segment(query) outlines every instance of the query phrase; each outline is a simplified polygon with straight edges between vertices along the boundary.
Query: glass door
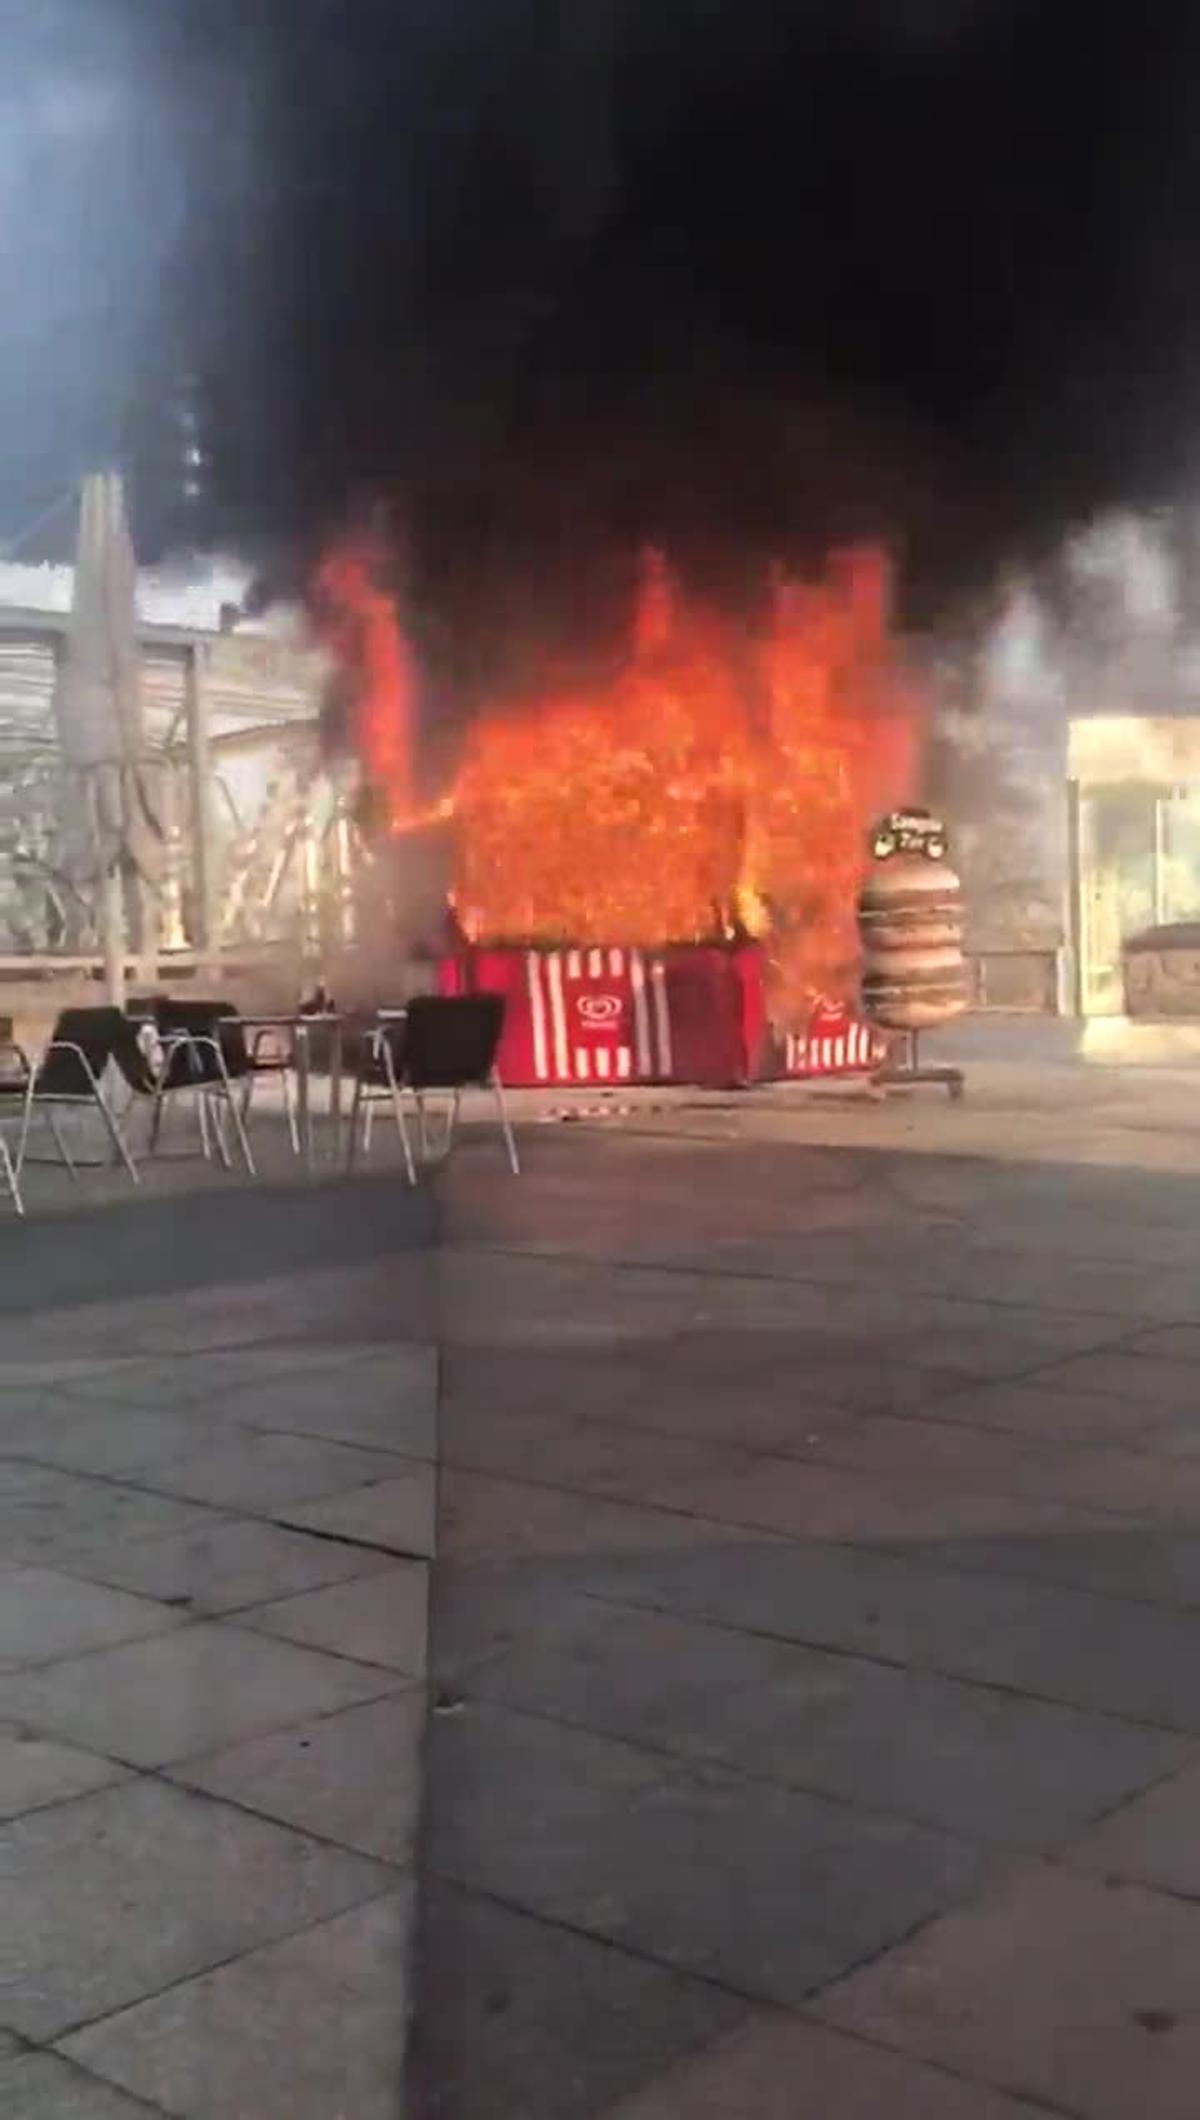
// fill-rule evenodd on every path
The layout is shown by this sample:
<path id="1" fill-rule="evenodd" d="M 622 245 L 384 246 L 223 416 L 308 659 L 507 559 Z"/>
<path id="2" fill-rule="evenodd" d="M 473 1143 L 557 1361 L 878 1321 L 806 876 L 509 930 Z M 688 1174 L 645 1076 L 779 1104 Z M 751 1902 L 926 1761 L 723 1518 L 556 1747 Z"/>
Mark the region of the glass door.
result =
<path id="1" fill-rule="evenodd" d="M 1156 845 L 1157 865 L 1156 924 L 1200 922 L 1200 787 L 1187 784 L 1158 797 Z"/>
<path id="2" fill-rule="evenodd" d="M 1079 894 L 1080 998 L 1085 1016 L 1123 1014 L 1124 1008 L 1121 950 L 1124 939 L 1155 923 L 1162 900 L 1161 819 L 1159 791 L 1152 788 L 1121 786 L 1079 791 Z"/>

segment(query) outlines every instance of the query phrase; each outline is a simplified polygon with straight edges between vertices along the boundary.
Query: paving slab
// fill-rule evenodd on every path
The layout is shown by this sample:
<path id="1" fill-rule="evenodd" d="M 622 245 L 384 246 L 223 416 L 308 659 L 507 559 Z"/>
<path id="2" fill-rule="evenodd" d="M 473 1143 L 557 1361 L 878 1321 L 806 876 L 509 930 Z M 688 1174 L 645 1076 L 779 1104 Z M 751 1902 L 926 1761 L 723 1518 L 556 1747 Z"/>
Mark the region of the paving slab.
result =
<path id="1" fill-rule="evenodd" d="M 65 2041 L 64 2051 L 139 2097 L 189 2120 L 337 2120 L 398 2120 L 405 2033 L 401 1996 L 411 1914 L 410 1893 L 404 1888 L 261 1949 L 112 2016 Z"/>
<path id="2" fill-rule="evenodd" d="M 337 1844 L 406 1868 L 413 1863 L 418 1822 L 426 1701 L 422 1688 L 410 1687 L 359 1706 L 322 1715 L 182 1763 L 170 1771 L 173 1779 Z"/>
<path id="3" fill-rule="evenodd" d="M 393 1563 L 353 1582 L 332 1585 L 241 1611 L 239 1623 L 256 1631 L 418 1678 L 424 1676 L 428 1619 L 427 1565 L 416 1562 Z"/>
<path id="4" fill-rule="evenodd" d="M 0 2063 L 0 2109 L 8 2120 L 146 2120 L 154 2110 L 140 2100 L 136 2101 L 62 2058 L 46 2053 L 27 2053 Z"/>
<path id="5" fill-rule="evenodd" d="M 389 1354 L 358 1355 L 352 1363 L 318 1369 L 316 1374 L 293 1374 L 232 1389 L 223 1405 L 228 1417 L 249 1428 L 323 1438 L 419 1458 L 436 1456 L 436 1352 L 431 1347 L 399 1347 Z"/>
<path id="6" fill-rule="evenodd" d="M 835 2120 L 1034 2120 L 1046 2110 L 942 2071 L 786 2015 L 756 2013 L 746 2025 L 606 2111 L 602 2120 L 796 2120 L 799 2114 Z"/>
<path id="7" fill-rule="evenodd" d="M 246 1351 L 217 1349 L 201 1354 L 140 1354 L 121 1360 L 105 1359 L 78 1366 L 55 1390 L 54 1404 L 67 1408 L 100 1409 L 110 1414 L 143 1412 L 164 1416 L 164 1433 L 170 1434 L 170 1416 L 196 1420 L 219 1419 L 230 1383 L 246 1373 Z"/>
<path id="8" fill-rule="evenodd" d="M 1194 1608 L 1200 1605 L 1200 1532 L 1160 1522 L 1144 1524 L 1132 1519 L 1116 1524 L 1111 1517 L 1091 1529 L 1075 1523 L 1069 1530 L 1037 1536 L 1007 1535 L 944 1539 L 928 1543 L 919 1553 L 920 1562 L 1057 1588 L 1076 1589 L 1116 1600 Z M 901 1543 L 880 1542 L 880 1550 L 904 1559 L 912 1550 Z"/>
<path id="9" fill-rule="evenodd" d="M 684 1763 L 557 1725 L 469 1703 L 463 1713 L 433 1722 L 428 1758 L 429 1785 L 438 1792 L 429 1817 L 426 1859 L 436 1874 L 754 1997 L 791 2003 L 976 1886 L 989 1860 L 979 1847 L 930 1830 L 701 1765 Z"/>
<path id="10" fill-rule="evenodd" d="M 1140 1393 L 1126 1397 L 1067 1387 L 1060 1381 L 1061 1372 L 1051 1371 L 1038 1381 L 994 1382 L 941 1396 L 932 1409 L 938 1420 L 1032 1438 L 1040 1442 L 1121 1443 L 1136 1447 L 1153 1444 L 1165 1424 L 1160 1407 Z"/>
<path id="11" fill-rule="evenodd" d="M 130 1770 L 107 1758 L 50 1740 L 22 1724 L 0 1724 L 0 1820 L 11 1819 L 31 1810 L 92 1792 L 126 1778 Z"/>
<path id="12" fill-rule="evenodd" d="M 1100 1521 L 1092 1511 L 1053 1499 L 1031 1498 L 1006 1489 L 996 1481 L 958 1486 L 947 1478 L 934 1485 L 918 1471 L 873 1473 L 821 1462 L 758 1456 L 752 1462 L 660 1484 L 654 1497 L 662 1506 L 709 1519 L 769 1530 L 789 1539 L 824 1538 L 864 1541 L 899 1539 L 923 1543 L 945 1537 L 1071 1529 Z M 836 1447 L 836 1432 L 828 1447 Z"/>
<path id="13" fill-rule="evenodd" d="M 171 1631 L 180 1624 L 180 1614 L 163 1605 L 122 1591 L 85 1583 L 48 1569 L 15 1567 L 6 1570 L 0 1606 L 0 1673 L 16 1671 L 24 1666 L 49 1664 L 61 1658 Z"/>
<path id="14" fill-rule="evenodd" d="M 716 1760 L 763 1778 L 1015 1847 L 1048 1847 L 1196 1756 L 1194 1744 L 1181 1738 L 997 1691 L 647 1612 L 616 1611 L 577 1599 L 548 1641 L 524 1629 L 522 1643 L 466 1673 L 472 1695 L 687 1757 Z"/>
<path id="15" fill-rule="evenodd" d="M 266 1637 L 224 1622 L 198 1622 L 166 1635 L 55 1663 L 0 1680 L 0 1712 L 62 1739 L 150 1769 L 358 1700 L 375 1697 L 386 1688 L 387 1675 L 377 1669 Z"/>
<path id="16" fill-rule="evenodd" d="M 29 2039 L 44 2042 L 244 1951 L 385 1892 L 394 1873 L 362 1856 L 329 1846 L 204 1796 L 146 1778 L 26 1815 L 0 1828 L 0 1861 L 5 1881 L 5 1919 L 0 1940 L 0 1990 L 5 2021 Z"/>
<path id="17" fill-rule="evenodd" d="M 334 1538 L 359 1542 L 402 1556 L 433 1557 L 436 1530 L 435 1475 L 432 1464 L 406 1460 L 404 1471 L 396 1471 L 397 1459 L 384 1458 L 385 1472 L 367 1485 L 357 1485 L 314 1502 L 288 1505 L 280 1510 L 280 1519 L 293 1528 L 310 1530 Z"/>
<path id="18" fill-rule="evenodd" d="M 596 1421 L 572 1419 L 569 1411 L 557 1415 L 495 1411 L 485 1398 L 468 1409 L 443 1410 L 440 1425 L 442 1462 L 445 1466 L 519 1480 L 535 1471 L 538 1482 L 546 1486 L 644 1503 L 686 1482 L 720 1479 L 752 1462 L 751 1453 L 733 1444 L 717 1444 Z"/>
<path id="19" fill-rule="evenodd" d="M 620 1503 L 612 1498 L 477 1474 L 450 1467 L 441 1475 L 438 1514 L 438 1553 L 449 1558 L 576 1555 L 587 1552 L 605 1555 L 622 1552 L 658 1553 L 709 1545 L 722 1539 L 721 1527 L 691 1511 L 669 1511 Z"/>
<path id="20" fill-rule="evenodd" d="M 1016 1580 L 1021 1540 L 1012 1540 L 1009 1569 L 957 1565 L 974 1541 L 954 1547 L 955 1567 L 944 1566 L 945 1542 L 937 1542 L 930 1557 L 911 1542 L 899 1553 L 876 1552 L 828 1543 L 735 1544 L 723 1549 L 599 1559 L 578 1586 L 622 1602 L 718 1621 L 785 1639 L 852 1652 L 1200 1736 L 1200 1615 L 1060 1589 L 1037 1578 Z"/>
<path id="21" fill-rule="evenodd" d="M 1169 1413 L 1194 1414 L 1200 1411 L 1200 1374 L 1194 1361 L 1163 1358 L 1148 1366 L 1142 1352 L 1127 1352 L 1123 1346 L 1100 1353 L 1087 1353 L 1062 1364 L 1055 1372 L 1054 1383 L 1064 1389 L 1090 1391 L 1121 1399 L 1137 1399 L 1160 1417 Z"/>
<path id="22" fill-rule="evenodd" d="M 1108 1818 L 1063 1850 L 1062 1859 L 1097 1876 L 1138 1881 L 1178 1896 L 1200 1900 L 1200 1766 L 1194 1764 L 1113 1811 Z"/>
<path id="23" fill-rule="evenodd" d="M 1159 1326 L 1151 1332 L 1136 1335 L 1125 1342 L 1124 1353 L 1176 1361 L 1200 1362 L 1200 1325 L 1185 1324 Z"/>
<path id="24" fill-rule="evenodd" d="M 131 1485 L 9 1462 L 0 1481 L 0 1543 L 9 1556 L 32 1564 L 62 1566 L 75 1556 L 130 1540 L 187 1531 L 210 1521 L 209 1513 L 201 1506 Z"/>
<path id="25" fill-rule="evenodd" d="M 815 1457 L 873 1475 L 895 1475 L 898 1479 L 1075 1503 L 1088 1510 L 1143 1519 L 1160 1518 L 1187 1523 L 1200 1521 L 1200 1464 L 1179 1461 L 1169 1432 L 1156 1435 L 1156 1454 L 1078 1440 L 1065 1445 L 1000 1434 L 963 1424 L 940 1405 L 935 1418 L 903 1419 L 866 1415 L 858 1423 L 837 1425 L 820 1434 L 813 1448 Z M 1200 1449 L 1200 1412 L 1198 1408 L 1196 1445 Z"/>
<path id="26" fill-rule="evenodd" d="M 90 1582 L 108 1583 L 176 1607 L 215 1617 L 269 1601 L 273 1596 L 286 1596 L 368 1575 L 393 1564 L 389 1555 L 273 1524 L 206 1511 L 196 1528 L 164 1536 L 147 1537 L 117 1546 L 93 1547 L 71 1559 L 72 1572 Z"/>
<path id="27" fill-rule="evenodd" d="M 190 1406 L 121 1406 L 98 1401 L 83 1403 L 59 1399 L 14 1413 L 0 1411 L 0 1450 L 9 1458 L 117 1480 L 134 1479 L 142 1467 L 222 1442 L 232 1444 L 239 1432 L 204 1403 Z"/>
<path id="28" fill-rule="evenodd" d="M 1131 2113 L 1153 2114 L 1155 2120 L 1187 2120 L 1195 2113 L 1200 2047 L 1200 1909 L 1131 1884 L 1115 1887 L 1047 1865 L 1018 1871 L 969 1908 L 960 1909 L 820 1999 L 817 2012 L 839 2028 L 953 2069 L 971 2080 L 1025 2095 L 1085 2120 L 1127 2120 Z"/>
<path id="29" fill-rule="evenodd" d="M 497 2114 L 537 2116 L 537 2120 L 593 2120 L 627 2092 L 744 2018 L 747 2005 L 722 1990 L 600 1941 L 441 1882 L 430 1882 L 421 1896 L 417 2009 L 409 2087 L 409 2120 L 496 2120 Z"/>
<path id="30" fill-rule="evenodd" d="M 155 1491 L 251 1514 L 269 1515 L 385 1477 L 392 1468 L 391 1457 L 322 1438 L 237 1431 L 230 1435 L 206 1438 L 179 1457 L 155 1459 L 141 1469 L 139 1482 Z"/>

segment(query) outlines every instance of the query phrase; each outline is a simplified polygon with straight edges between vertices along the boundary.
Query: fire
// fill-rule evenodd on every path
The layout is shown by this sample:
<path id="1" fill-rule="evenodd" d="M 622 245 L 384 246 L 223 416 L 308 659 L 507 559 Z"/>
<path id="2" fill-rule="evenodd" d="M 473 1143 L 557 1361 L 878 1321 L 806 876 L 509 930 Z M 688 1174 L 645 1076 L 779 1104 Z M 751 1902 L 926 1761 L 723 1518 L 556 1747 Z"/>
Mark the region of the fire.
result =
<path id="1" fill-rule="evenodd" d="M 796 1018 L 815 994 L 847 991 L 857 953 L 854 912 L 869 817 L 910 795 L 919 723 L 916 700 L 904 689 L 888 633 L 888 567 L 881 552 L 862 550 L 836 556 L 819 586 L 774 582 L 766 625 L 746 632 L 683 597 L 660 554 L 647 557 L 626 663 L 606 686 L 562 691 L 479 721 L 470 733 L 454 796 L 455 908 L 465 933 L 507 941 L 649 944 L 745 933 L 765 937 L 772 968 L 772 1011 L 781 1021 Z"/>
<path id="2" fill-rule="evenodd" d="M 368 537 L 356 537 L 339 542 L 325 558 L 315 578 L 313 602 L 317 626 L 350 688 L 351 742 L 372 798 L 381 803 L 391 829 L 407 828 L 414 820 L 414 747 L 416 690 L 415 662 L 401 626 L 395 602 L 381 585 L 383 553 Z"/>
<path id="3" fill-rule="evenodd" d="M 910 799 L 921 718 L 917 701 L 905 687 L 888 630 L 888 561 L 873 548 L 835 555 L 819 584 L 774 579 L 761 623 L 742 627 L 683 594 L 662 554 L 646 555 L 625 660 L 607 683 L 562 688 L 475 721 L 453 790 L 419 812 L 414 796 L 415 663 L 371 541 L 357 538 L 334 547 L 315 578 L 314 616 L 351 690 L 351 742 L 388 828 L 395 834 L 450 820 L 454 844 L 452 915 L 468 939 L 542 944 L 654 944 L 752 936 L 768 953 L 772 1015 L 781 1023 L 799 1023 L 815 995 L 848 996 L 856 962 L 855 904 L 871 816 Z"/>

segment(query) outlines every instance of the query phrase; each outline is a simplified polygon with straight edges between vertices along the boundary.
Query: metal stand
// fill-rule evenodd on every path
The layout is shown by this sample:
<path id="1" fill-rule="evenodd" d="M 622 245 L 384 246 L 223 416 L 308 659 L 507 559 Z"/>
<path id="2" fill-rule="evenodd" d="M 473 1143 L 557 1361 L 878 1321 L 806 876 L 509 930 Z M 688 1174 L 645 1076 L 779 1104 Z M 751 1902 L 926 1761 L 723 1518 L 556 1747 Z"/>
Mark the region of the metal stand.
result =
<path id="1" fill-rule="evenodd" d="M 961 1068 L 942 1064 L 922 1065 L 920 1055 L 920 1031 L 912 1030 L 898 1034 L 903 1043 L 903 1057 L 898 1060 L 894 1058 L 895 1047 L 891 1048 L 887 1058 L 871 1078 L 873 1084 L 881 1089 L 928 1085 L 945 1087 L 952 1102 L 961 1101 L 965 1093 L 965 1075 Z"/>

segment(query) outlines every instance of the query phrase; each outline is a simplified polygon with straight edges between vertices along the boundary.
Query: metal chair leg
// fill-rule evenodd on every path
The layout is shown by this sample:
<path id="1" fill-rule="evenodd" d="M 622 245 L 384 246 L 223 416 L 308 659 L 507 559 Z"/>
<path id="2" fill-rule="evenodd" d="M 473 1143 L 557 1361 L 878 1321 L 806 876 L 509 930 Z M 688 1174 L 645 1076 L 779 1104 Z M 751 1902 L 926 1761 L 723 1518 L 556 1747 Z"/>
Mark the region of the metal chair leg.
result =
<path id="1" fill-rule="evenodd" d="M 157 1154 L 168 1103 L 164 1084 L 160 1084 L 154 1093 L 148 1142 L 148 1154 L 152 1157 Z"/>
<path id="2" fill-rule="evenodd" d="M 409 1088 L 407 1094 L 412 1097 L 419 1116 L 419 1139 L 422 1158 L 430 1162 L 447 1160 L 452 1150 L 461 1102 L 461 1091 L 456 1089 L 452 1092 L 440 1132 L 432 1138 L 426 1101 L 426 1093 Z"/>
<path id="3" fill-rule="evenodd" d="M 64 1136 L 58 1115 L 48 1104 L 46 1110 L 47 1124 L 60 1158 L 66 1167 L 74 1184 L 78 1186 L 80 1182 L 79 1173 Z"/>
<path id="4" fill-rule="evenodd" d="M 210 1117 L 207 1093 L 199 1087 L 194 1093 L 203 1156 L 206 1161 L 211 1160 L 212 1148 L 210 1129 Z"/>
<path id="5" fill-rule="evenodd" d="M 406 1172 L 410 1186 L 417 1186 L 417 1174 L 403 1106 L 403 1090 L 395 1071 L 391 1045 L 385 1039 L 381 1039 L 377 1048 L 383 1059 L 385 1076 L 400 1140 Z"/>
<path id="6" fill-rule="evenodd" d="M 393 1083 L 392 1090 L 392 1103 L 408 1181 L 411 1186 L 417 1186 L 417 1174 L 407 1124 L 404 1113 L 401 1090 Z"/>
<path id="7" fill-rule="evenodd" d="M 361 1078 L 356 1081 L 352 1100 L 348 1133 L 346 1165 L 347 1172 L 354 1171 L 358 1141 L 358 1123 L 364 1097 L 363 1084 Z"/>
<path id="8" fill-rule="evenodd" d="M 140 1182 L 139 1175 L 127 1142 L 101 1087 L 96 1085 L 95 1099 L 115 1154 L 119 1158 L 132 1182 L 136 1185 Z"/>
<path id="9" fill-rule="evenodd" d="M 0 1170 L 18 1216 L 24 1218 L 25 1210 L 17 1173 L 6 1137 L 0 1132 Z"/>
<path id="10" fill-rule="evenodd" d="M 22 1174 L 26 1157 L 30 1130 L 33 1116 L 35 1084 L 31 1076 L 26 1092 L 15 1162 L 16 1175 L 18 1180 Z"/>
<path id="11" fill-rule="evenodd" d="M 490 1080 L 490 1084 L 496 1104 L 510 1169 L 513 1175 L 520 1175 L 520 1164 L 515 1139 L 509 1118 L 501 1079 L 498 1071 L 493 1070 Z"/>
<path id="12" fill-rule="evenodd" d="M 219 1097 L 210 1091 L 205 1091 L 204 1098 L 207 1120 L 223 1170 L 229 1171 L 233 1168 L 225 1127 L 224 1115 Z"/>
<path id="13" fill-rule="evenodd" d="M 252 1176 L 257 1176 L 256 1167 L 243 1114 L 231 1088 L 227 1083 L 225 1093 L 225 1098 L 232 1120 L 240 1151 L 248 1174 Z"/>
<path id="14" fill-rule="evenodd" d="M 296 1110 L 296 1097 L 290 1069 L 284 1069 L 280 1075 L 284 1110 L 292 1154 L 298 1157 L 301 1151 L 301 1142 Z"/>

